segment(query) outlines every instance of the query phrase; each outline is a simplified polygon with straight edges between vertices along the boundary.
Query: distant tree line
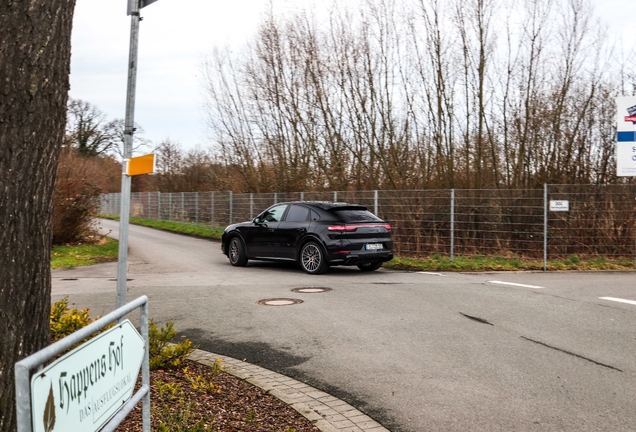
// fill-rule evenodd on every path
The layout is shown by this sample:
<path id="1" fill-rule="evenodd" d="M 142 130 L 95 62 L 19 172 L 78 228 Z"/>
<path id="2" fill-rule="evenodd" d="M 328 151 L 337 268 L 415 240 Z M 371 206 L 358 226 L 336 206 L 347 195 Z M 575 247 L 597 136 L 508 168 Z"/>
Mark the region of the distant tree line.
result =
<path id="1" fill-rule="evenodd" d="M 324 19 L 316 19 L 307 11 L 280 18 L 271 13 L 262 24 L 253 43 L 242 51 L 217 51 L 205 64 L 208 123 L 216 164 L 226 170 L 224 188 L 247 192 L 319 190 L 453 188 L 533 188 L 546 183 L 583 183 L 602 184 L 632 181 L 615 177 L 615 96 L 632 94 L 634 57 L 622 60 L 586 0 L 362 0 L 353 8 L 336 1 Z"/>

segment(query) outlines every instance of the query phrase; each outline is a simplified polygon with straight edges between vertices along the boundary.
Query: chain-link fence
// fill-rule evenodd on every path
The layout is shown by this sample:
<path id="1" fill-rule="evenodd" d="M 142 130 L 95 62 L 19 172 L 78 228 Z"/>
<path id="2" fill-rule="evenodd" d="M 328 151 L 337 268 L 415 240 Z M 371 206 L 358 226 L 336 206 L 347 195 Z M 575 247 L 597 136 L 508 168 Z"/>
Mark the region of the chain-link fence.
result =
<path id="1" fill-rule="evenodd" d="M 396 253 L 403 256 L 458 255 L 514 255 L 532 258 L 555 259 L 576 255 L 580 257 L 600 256 L 610 258 L 636 258 L 636 185 L 545 185 L 544 189 L 522 190 L 462 190 L 458 189 L 434 190 L 302 192 L 294 193 L 248 193 L 238 194 L 227 191 L 168 193 L 155 192 L 133 193 L 131 197 L 131 216 L 223 226 L 233 223 L 252 219 L 269 206 L 279 202 L 294 201 L 337 201 L 361 204 L 392 224 Z M 101 197 L 101 213 L 111 215 L 120 215 L 120 194 L 108 194 Z"/>

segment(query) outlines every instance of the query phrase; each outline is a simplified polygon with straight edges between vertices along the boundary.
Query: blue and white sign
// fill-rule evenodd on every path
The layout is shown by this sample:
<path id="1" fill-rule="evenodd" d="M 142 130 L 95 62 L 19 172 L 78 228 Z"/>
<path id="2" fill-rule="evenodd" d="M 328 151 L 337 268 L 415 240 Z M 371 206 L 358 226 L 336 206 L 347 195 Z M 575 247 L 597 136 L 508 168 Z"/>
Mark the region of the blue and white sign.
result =
<path id="1" fill-rule="evenodd" d="M 616 150 L 617 166 L 617 176 L 636 176 L 636 97 L 621 97 L 616 99 L 617 111 L 617 146 Z"/>

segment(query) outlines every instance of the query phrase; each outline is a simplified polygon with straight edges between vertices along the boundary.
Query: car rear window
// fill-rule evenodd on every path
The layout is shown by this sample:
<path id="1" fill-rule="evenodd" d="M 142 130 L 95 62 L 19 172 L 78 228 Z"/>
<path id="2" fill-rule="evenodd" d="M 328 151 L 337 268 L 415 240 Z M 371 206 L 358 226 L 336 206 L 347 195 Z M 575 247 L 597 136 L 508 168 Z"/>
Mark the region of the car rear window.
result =
<path id="1" fill-rule="evenodd" d="M 333 213 L 337 215 L 338 218 L 344 222 L 350 223 L 351 222 L 378 222 L 383 220 L 379 218 L 372 213 L 366 210 L 334 210 Z"/>

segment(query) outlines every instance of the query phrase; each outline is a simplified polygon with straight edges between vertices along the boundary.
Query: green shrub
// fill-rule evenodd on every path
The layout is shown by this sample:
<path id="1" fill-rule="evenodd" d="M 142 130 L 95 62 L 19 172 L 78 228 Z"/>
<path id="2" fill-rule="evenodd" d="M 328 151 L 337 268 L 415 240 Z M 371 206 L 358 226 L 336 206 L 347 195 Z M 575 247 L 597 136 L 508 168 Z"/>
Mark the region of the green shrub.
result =
<path id="1" fill-rule="evenodd" d="M 221 366 L 222 359 L 217 359 L 209 369 L 209 371 L 205 376 L 197 375 L 193 375 L 187 367 L 182 370 L 185 378 L 190 384 L 190 385 L 194 390 L 210 394 L 221 392 L 221 386 L 217 385 L 213 383 L 213 378 L 223 372 L 224 366 Z"/>
<path id="2" fill-rule="evenodd" d="M 151 370 L 162 368 L 176 368 L 190 355 L 195 348 L 189 339 L 176 344 L 170 343 L 176 334 L 173 322 L 167 322 L 163 328 L 158 328 L 151 319 L 149 325 L 149 365 Z M 50 315 L 50 331 L 52 343 L 59 340 L 79 330 L 100 318 L 90 319 L 88 308 L 80 310 L 68 308 L 68 296 L 52 304 Z M 219 359 L 212 368 L 213 377 L 223 369 Z M 112 327 L 115 323 L 111 323 L 102 330 L 103 331 Z"/>
<path id="3" fill-rule="evenodd" d="M 210 426 L 214 424 L 214 419 L 201 418 L 200 420 L 196 421 L 194 413 L 196 406 L 189 400 L 179 399 L 171 404 L 165 404 L 160 408 L 158 407 L 153 409 L 153 418 L 157 419 L 159 425 L 156 430 L 159 432 L 208 432 L 213 430 Z"/>
<path id="4" fill-rule="evenodd" d="M 74 308 L 69 311 L 68 304 L 68 296 L 54 303 L 51 308 L 50 317 L 50 333 L 52 342 L 57 341 L 73 333 L 90 324 L 100 317 L 92 320 L 89 315 L 89 309 L 78 310 Z"/>
<path id="5" fill-rule="evenodd" d="M 154 370 L 162 368 L 176 368 L 190 355 L 195 348 L 190 340 L 186 340 L 176 344 L 171 344 L 172 339 L 176 336 L 176 331 L 173 322 L 167 322 L 163 328 L 158 328 L 151 319 L 149 325 L 149 362 L 150 370 Z"/>

